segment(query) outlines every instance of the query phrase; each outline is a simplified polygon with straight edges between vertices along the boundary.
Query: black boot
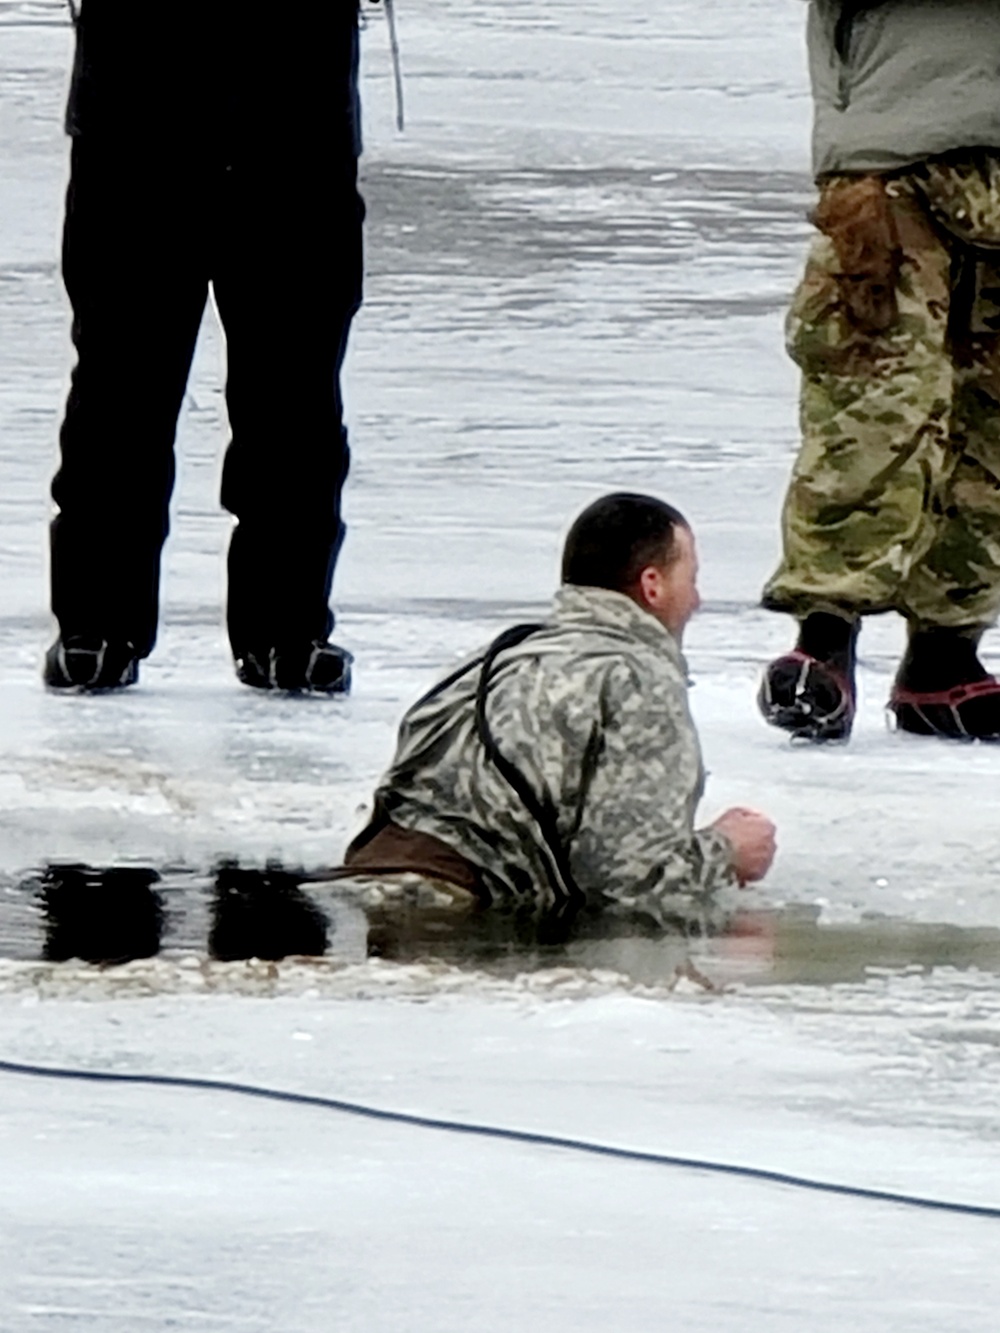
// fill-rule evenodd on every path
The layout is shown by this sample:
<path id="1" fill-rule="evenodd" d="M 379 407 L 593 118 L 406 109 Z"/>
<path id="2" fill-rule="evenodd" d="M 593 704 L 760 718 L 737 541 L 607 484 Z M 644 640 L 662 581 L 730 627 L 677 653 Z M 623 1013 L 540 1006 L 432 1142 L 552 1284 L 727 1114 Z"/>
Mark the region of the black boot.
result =
<path id="1" fill-rule="evenodd" d="M 138 679 L 138 657 L 132 643 L 81 637 L 59 637 L 47 652 L 43 670 L 44 685 L 53 690 L 83 692 L 103 692 L 121 689 L 136 683 Z"/>
<path id="2" fill-rule="evenodd" d="M 907 650 L 896 677 L 888 707 L 895 717 L 897 729 L 914 734 L 966 740 L 1000 740 L 1000 682 L 985 669 L 976 650 L 984 630 L 981 626 L 911 628 Z"/>
<path id="3" fill-rule="evenodd" d="M 244 684 L 260 690 L 331 695 L 348 693 L 350 688 L 352 656 L 347 650 L 329 642 L 318 641 L 295 646 L 250 650 L 235 658 L 236 677 Z"/>
<path id="4" fill-rule="evenodd" d="M 855 646 L 859 623 L 857 619 L 824 612 L 813 612 L 801 622 L 798 643 L 793 651 L 775 660 L 765 669 L 758 696 L 759 707 L 767 722 L 790 732 L 794 737 L 817 742 L 846 740 L 850 734 L 855 711 Z"/>

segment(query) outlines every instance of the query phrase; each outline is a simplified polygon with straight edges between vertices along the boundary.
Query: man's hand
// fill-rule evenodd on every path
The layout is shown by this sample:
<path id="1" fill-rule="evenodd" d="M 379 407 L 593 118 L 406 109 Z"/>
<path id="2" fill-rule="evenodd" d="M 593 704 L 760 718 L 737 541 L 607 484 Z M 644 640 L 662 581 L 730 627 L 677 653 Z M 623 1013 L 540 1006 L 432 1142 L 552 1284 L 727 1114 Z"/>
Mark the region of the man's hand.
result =
<path id="1" fill-rule="evenodd" d="M 775 826 L 772 821 L 758 811 L 743 807 L 737 807 L 726 811 L 710 825 L 723 834 L 731 843 L 733 850 L 733 867 L 741 886 L 760 880 L 771 866 L 775 853 Z"/>

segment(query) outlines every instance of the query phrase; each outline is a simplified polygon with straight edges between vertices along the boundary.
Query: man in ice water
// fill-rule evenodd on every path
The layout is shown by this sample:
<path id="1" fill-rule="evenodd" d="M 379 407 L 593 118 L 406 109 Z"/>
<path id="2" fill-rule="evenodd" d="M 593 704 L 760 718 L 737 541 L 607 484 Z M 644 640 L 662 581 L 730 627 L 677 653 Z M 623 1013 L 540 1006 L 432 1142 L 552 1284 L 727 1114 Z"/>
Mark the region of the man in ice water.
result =
<path id="1" fill-rule="evenodd" d="M 447 676 L 409 710 L 402 723 L 395 757 L 376 793 L 373 819 L 347 851 L 346 866 L 360 874 L 389 875 L 410 872 L 460 887 L 486 900 L 598 906 L 612 904 L 663 921 L 697 912 L 720 886 L 761 879 L 774 856 L 774 826 L 764 815 L 733 808 L 705 827 L 693 827 L 704 778 L 697 735 L 688 709 L 687 669 L 680 646 L 685 625 L 699 604 L 695 542 L 691 529 L 676 510 L 656 498 L 614 493 L 589 506 L 574 523 L 565 544 L 561 586 L 549 618 L 543 624 L 515 627 Z"/>
<path id="2" fill-rule="evenodd" d="M 62 259 L 77 358 L 61 433 L 61 461 L 51 489 L 58 511 L 51 530 L 51 596 L 60 635 L 45 659 L 44 682 L 55 690 L 106 690 L 132 685 L 156 638 L 160 560 L 174 475 L 174 434 L 209 286 L 226 336 L 230 442 L 222 473 L 221 500 L 236 520 L 228 557 L 228 633 L 238 678 L 256 689 L 335 693 L 348 689 L 351 655 L 329 642 L 331 577 L 343 535 L 339 500 L 349 461 L 339 382 L 351 321 L 361 301 L 363 207 L 356 186 L 359 147 L 357 0 L 305 0 L 286 11 L 261 9 L 233 0 L 70 0 L 76 23 L 76 49 L 67 118 L 72 148 Z"/>
<path id="3" fill-rule="evenodd" d="M 764 591 L 764 606 L 792 614 L 799 622 L 798 644 L 768 667 L 759 695 L 766 720 L 810 741 L 845 739 L 851 730 L 855 704 L 855 643 L 862 616 L 894 609 L 906 619 L 909 640 L 888 701 L 900 730 L 924 735 L 1000 740 L 1000 683 L 981 663 L 976 647 L 1000 609 L 1000 5 L 988 0 L 810 0 L 808 38 L 815 109 L 813 162 L 821 193 L 813 219 L 818 229 L 788 320 L 788 348 L 802 370 L 801 445 L 784 506 L 784 558 Z"/>

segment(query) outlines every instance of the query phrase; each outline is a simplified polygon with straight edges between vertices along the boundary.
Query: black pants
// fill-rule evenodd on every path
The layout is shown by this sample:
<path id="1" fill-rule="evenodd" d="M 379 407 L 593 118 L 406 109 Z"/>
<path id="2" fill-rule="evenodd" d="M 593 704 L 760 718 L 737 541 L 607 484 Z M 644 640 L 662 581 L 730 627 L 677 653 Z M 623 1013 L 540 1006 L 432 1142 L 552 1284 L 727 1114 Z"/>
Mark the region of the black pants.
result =
<path id="1" fill-rule="evenodd" d="M 224 151 L 195 151 L 162 135 L 150 143 L 107 132 L 74 137 L 64 233 L 63 272 L 73 312 L 73 339 L 78 355 L 60 438 L 62 460 L 51 490 L 58 509 L 51 531 L 52 606 L 64 638 L 78 634 L 129 641 L 145 657 L 156 637 L 161 549 L 168 530 L 176 425 L 210 283 L 226 338 L 231 440 L 224 463 L 221 502 L 237 519 L 229 551 L 228 627 L 233 654 L 325 638 L 332 626 L 329 599 L 336 557 L 343 537 L 340 500 L 349 460 L 339 381 L 350 325 L 361 299 L 363 207 L 357 189 L 354 151 L 326 143 L 244 146 L 229 159 Z"/>

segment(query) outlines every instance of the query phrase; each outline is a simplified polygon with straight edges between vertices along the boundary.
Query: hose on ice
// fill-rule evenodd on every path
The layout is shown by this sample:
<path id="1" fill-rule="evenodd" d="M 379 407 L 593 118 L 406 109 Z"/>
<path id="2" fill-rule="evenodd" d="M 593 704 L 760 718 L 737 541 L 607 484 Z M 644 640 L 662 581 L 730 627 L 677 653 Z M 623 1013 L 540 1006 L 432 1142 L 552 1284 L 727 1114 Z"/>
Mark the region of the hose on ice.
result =
<path id="1" fill-rule="evenodd" d="M 575 1138 L 479 1123 L 456 1121 L 375 1107 L 361 1103 L 233 1081 L 152 1073 L 136 1073 L 37 1065 L 0 1060 L 0 1073 L 58 1080 L 132 1085 L 224 1093 L 337 1112 L 375 1120 L 476 1137 L 490 1138 L 652 1165 L 712 1173 L 868 1201 L 976 1217 L 1000 1220 L 1000 1207 L 902 1193 L 816 1179 L 759 1167 L 647 1151 Z"/>

